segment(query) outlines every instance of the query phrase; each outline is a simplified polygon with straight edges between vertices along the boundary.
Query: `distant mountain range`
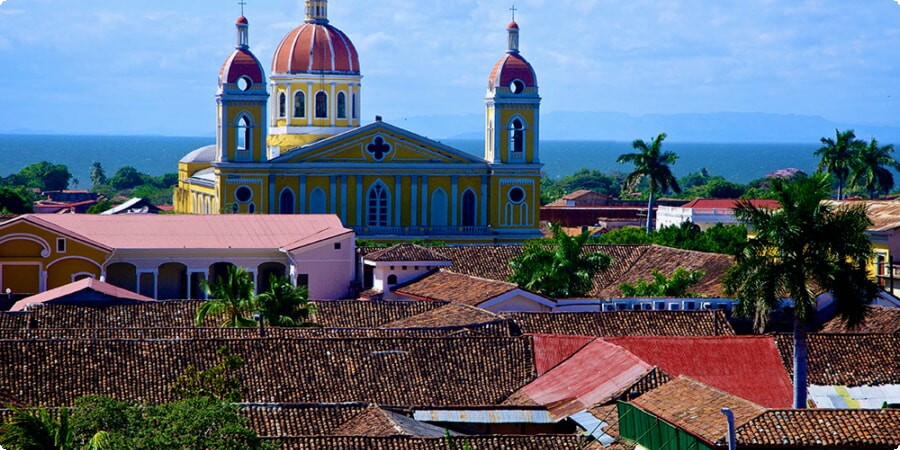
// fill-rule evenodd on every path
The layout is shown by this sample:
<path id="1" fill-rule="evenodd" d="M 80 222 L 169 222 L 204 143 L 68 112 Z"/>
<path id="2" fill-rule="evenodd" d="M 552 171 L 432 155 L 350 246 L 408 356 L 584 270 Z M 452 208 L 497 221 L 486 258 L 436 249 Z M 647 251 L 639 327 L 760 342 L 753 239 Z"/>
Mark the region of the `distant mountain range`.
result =
<path id="1" fill-rule="evenodd" d="M 822 136 L 834 136 L 834 130 L 854 129 L 859 138 L 866 140 L 875 137 L 882 143 L 900 143 L 900 126 L 881 126 L 835 123 L 819 116 L 755 113 L 659 114 L 636 116 L 613 112 L 551 112 L 541 114 L 541 140 L 631 141 L 637 138 L 649 139 L 661 132 L 667 132 L 669 141 L 704 143 L 817 143 Z M 400 119 L 385 117 L 386 121 L 419 134 L 438 139 L 484 139 L 484 116 L 477 114 L 466 115 L 420 116 Z"/>

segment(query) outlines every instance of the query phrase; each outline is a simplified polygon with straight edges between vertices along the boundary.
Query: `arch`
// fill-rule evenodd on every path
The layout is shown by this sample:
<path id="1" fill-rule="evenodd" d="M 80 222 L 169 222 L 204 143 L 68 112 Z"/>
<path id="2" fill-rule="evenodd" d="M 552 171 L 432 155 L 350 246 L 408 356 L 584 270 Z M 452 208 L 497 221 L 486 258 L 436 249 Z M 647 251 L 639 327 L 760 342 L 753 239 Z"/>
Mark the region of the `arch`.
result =
<path id="1" fill-rule="evenodd" d="M 48 242 L 41 237 L 22 233 L 13 233 L 0 237 L 0 248 L 11 241 L 18 240 L 28 241 L 36 244 L 41 248 L 38 254 L 32 254 L 28 251 L 32 249 L 20 249 L 16 252 L 12 252 L 11 250 L 2 249 L 0 252 L 0 256 L 6 257 L 17 256 L 23 257 L 27 256 L 32 257 L 48 257 L 51 252 L 51 248 Z"/>
<path id="2" fill-rule="evenodd" d="M 432 193 L 431 200 L 431 215 L 430 226 L 445 227 L 449 225 L 448 216 L 448 197 L 443 188 L 438 188 Z"/>
<path id="3" fill-rule="evenodd" d="M 306 102 L 305 93 L 302 91 L 298 91 L 294 93 L 293 116 L 295 118 L 305 118 L 306 114 Z"/>
<path id="4" fill-rule="evenodd" d="M 286 96 L 285 92 L 281 91 L 278 97 L 278 117 L 283 119 L 286 115 L 286 100 L 287 96 Z"/>
<path id="5" fill-rule="evenodd" d="M 310 193 L 309 208 L 309 214 L 323 214 L 327 213 L 327 202 L 325 192 L 321 188 L 317 187 Z"/>
<path id="6" fill-rule="evenodd" d="M 293 192 L 290 188 L 286 187 L 281 192 L 279 199 L 279 208 L 278 212 L 281 214 L 294 214 L 295 197 Z"/>
<path id="7" fill-rule="evenodd" d="M 236 124 L 235 136 L 236 148 L 239 151 L 247 151 L 251 150 L 252 142 L 252 124 L 249 118 L 246 114 L 241 114 L 238 118 Z"/>
<path id="8" fill-rule="evenodd" d="M 337 119 L 347 119 L 346 102 L 346 94 L 343 92 L 339 92 L 337 95 Z"/>
<path id="9" fill-rule="evenodd" d="M 382 227 L 389 226 L 390 214 L 390 192 L 385 184 L 381 180 L 377 180 L 369 189 L 367 195 L 367 226 L 380 226 Z"/>
<path id="10" fill-rule="evenodd" d="M 256 207 L 255 203 L 252 202 L 248 204 L 248 214 L 255 214 L 256 212 Z"/>
<path id="11" fill-rule="evenodd" d="M 96 279 L 96 278 L 95 274 L 88 272 L 78 272 L 80 273 L 75 273 L 71 275 L 71 281 L 74 282 L 79 281 L 86 278 L 91 278 Z"/>
<path id="12" fill-rule="evenodd" d="M 264 292 L 269 289 L 270 285 L 269 277 L 272 275 L 279 277 L 284 277 L 287 273 L 287 269 L 284 264 L 277 262 L 268 262 L 259 265 L 257 268 L 256 284 L 258 293 Z"/>
<path id="13" fill-rule="evenodd" d="M 397 275 L 393 274 L 392 274 L 387 277 L 387 282 L 388 286 L 392 286 L 397 284 L 398 280 Z"/>
<path id="14" fill-rule="evenodd" d="M 235 264 L 228 262 L 218 262 L 209 266 L 208 273 L 209 273 L 208 278 L 209 282 L 213 283 L 217 282 L 218 278 L 224 277 L 227 272 L 229 267 L 235 266 Z"/>
<path id="15" fill-rule="evenodd" d="M 320 91 L 316 93 L 315 100 L 315 117 L 320 119 L 328 117 L 328 95 L 324 91 Z"/>
<path id="16" fill-rule="evenodd" d="M 187 299 L 188 281 L 187 268 L 183 263 L 173 263 L 160 264 L 157 269 L 157 299 L 165 300 L 174 299 Z"/>
<path id="17" fill-rule="evenodd" d="M 106 281 L 110 284 L 133 292 L 137 292 L 137 270 L 134 264 L 121 262 L 110 264 L 106 269 Z"/>
<path id="18" fill-rule="evenodd" d="M 525 149 L 525 132 L 526 128 L 525 121 L 520 116 L 516 116 L 510 121 L 509 128 L 509 151 L 521 155 Z"/>
<path id="19" fill-rule="evenodd" d="M 101 267 L 97 262 L 83 257 L 74 256 L 60 259 L 59 259 L 48 265 L 46 269 L 47 273 L 46 280 L 47 280 L 46 289 L 53 289 L 71 283 L 73 275 L 91 273 L 95 279 L 100 277 L 102 271 Z"/>
<path id="20" fill-rule="evenodd" d="M 461 219 L 462 217 L 461 226 L 476 226 L 478 221 L 477 218 L 477 197 L 472 189 L 466 189 L 462 197 L 462 210 Z"/>

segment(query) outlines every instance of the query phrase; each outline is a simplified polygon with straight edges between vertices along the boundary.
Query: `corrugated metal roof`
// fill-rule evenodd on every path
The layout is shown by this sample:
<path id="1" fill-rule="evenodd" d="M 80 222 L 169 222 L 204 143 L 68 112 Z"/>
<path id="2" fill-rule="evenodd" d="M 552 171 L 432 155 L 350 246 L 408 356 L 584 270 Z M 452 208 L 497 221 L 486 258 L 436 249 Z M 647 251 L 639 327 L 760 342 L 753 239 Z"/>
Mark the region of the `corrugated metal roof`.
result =
<path id="1" fill-rule="evenodd" d="M 668 375 L 674 377 L 685 375 L 710 386 L 769 408 L 789 408 L 792 403 L 792 384 L 786 368 L 781 360 L 774 338 L 770 336 L 733 336 L 729 337 L 633 337 L 603 338 L 607 341 L 623 347 L 648 363 L 657 366 Z"/>
<path id="2" fill-rule="evenodd" d="M 543 335 L 534 335 L 533 339 L 535 366 L 539 377 L 563 361 L 571 356 L 594 339 L 593 337 L 583 336 Z"/>
<path id="3" fill-rule="evenodd" d="M 576 422 L 580 426 L 605 447 L 613 444 L 616 440 L 616 438 L 609 435 L 603 431 L 611 425 L 595 417 L 586 410 L 569 416 L 569 418 Z"/>
<path id="4" fill-rule="evenodd" d="M 618 346 L 598 339 L 590 342 L 569 358 L 523 388 L 524 393 L 538 404 L 546 406 L 555 417 L 565 417 L 587 408 L 595 404 L 607 401 L 631 386 L 651 370 L 652 366 L 643 361 L 633 354 Z"/>

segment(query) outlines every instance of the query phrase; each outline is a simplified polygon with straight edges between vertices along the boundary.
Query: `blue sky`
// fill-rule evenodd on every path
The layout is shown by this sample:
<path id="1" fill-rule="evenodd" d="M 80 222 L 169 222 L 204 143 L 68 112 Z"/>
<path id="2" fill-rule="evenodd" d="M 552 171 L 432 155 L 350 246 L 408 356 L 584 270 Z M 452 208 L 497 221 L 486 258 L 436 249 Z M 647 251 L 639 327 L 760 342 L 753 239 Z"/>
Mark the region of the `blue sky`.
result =
<path id="1" fill-rule="evenodd" d="M 616 111 L 635 115 L 732 111 L 816 115 L 838 122 L 900 126 L 900 0 L 517 0 L 522 52 L 536 66 L 545 111 Z M 0 131 L 27 129 L 63 133 L 207 135 L 215 128 L 214 95 L 218 69 L 233 47 L 233 21 L 239 14 L 238 2 L 202 0 L 0 0 Z M 348 33 L 360 52 L 363 75 L 363 118 L 380 114 L 393 121 L 416 116 L 482 113 L 487 73 L 505 50 L 505 31 L 511 0 L 459 0 L 438 2 L 415 0 L 334 0 L 329 3 L 331 23 Z M 284 35 L 303 21 L 302 0 L 248 0 L 252 48 L 268 68 L 275 47 Z"/>

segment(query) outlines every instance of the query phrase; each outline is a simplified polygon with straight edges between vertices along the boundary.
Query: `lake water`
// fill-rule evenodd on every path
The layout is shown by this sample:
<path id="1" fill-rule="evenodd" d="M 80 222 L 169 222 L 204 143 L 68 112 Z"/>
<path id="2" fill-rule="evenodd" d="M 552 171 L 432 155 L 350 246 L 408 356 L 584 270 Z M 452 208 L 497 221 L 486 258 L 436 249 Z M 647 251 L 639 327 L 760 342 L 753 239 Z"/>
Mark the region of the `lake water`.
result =
<path id="1" fill-rule="evenodd" d="M 129 165 L 154 176 L 177 171 L 177 162 L 187 153 L 199 147 L 215 143 L 212 137 L 105 136 L 21 135 L 0 135 L 0 176 L 7 176 L 30 164 L 46 160 L 56 164 L 65 164 L 78 181 L 81 188 L 90 188 L 90 167 L 95 160 L 101 163 L 110 177 L 120 167 Z M 720 175 L 732 181 L 744 183 L 780 169 L 794 167 L 811 173 L 816 168 L 817 159 L 813 154 L 819 143 L 801 144 L 723 144 L 666 142 L 663 148 L 674 152 L 680 157 L 672 169 L 678 177 L 705 168 L 713 175 Z M 608 172 L 614 171 L 627 172 L 632 166 L 616 164 L 615 160 L 619 155 L 632 151 L 631 144 L 626 142 L 588 141 L 546 141 L 541 143 L 541 160 L 545 164 L 544 172 L 552 177 L 565 176 L 585 167 Z M 483 156 L 483 142 L 474 140 L 442 140 L 443 143 L 478 156 Z"/>

